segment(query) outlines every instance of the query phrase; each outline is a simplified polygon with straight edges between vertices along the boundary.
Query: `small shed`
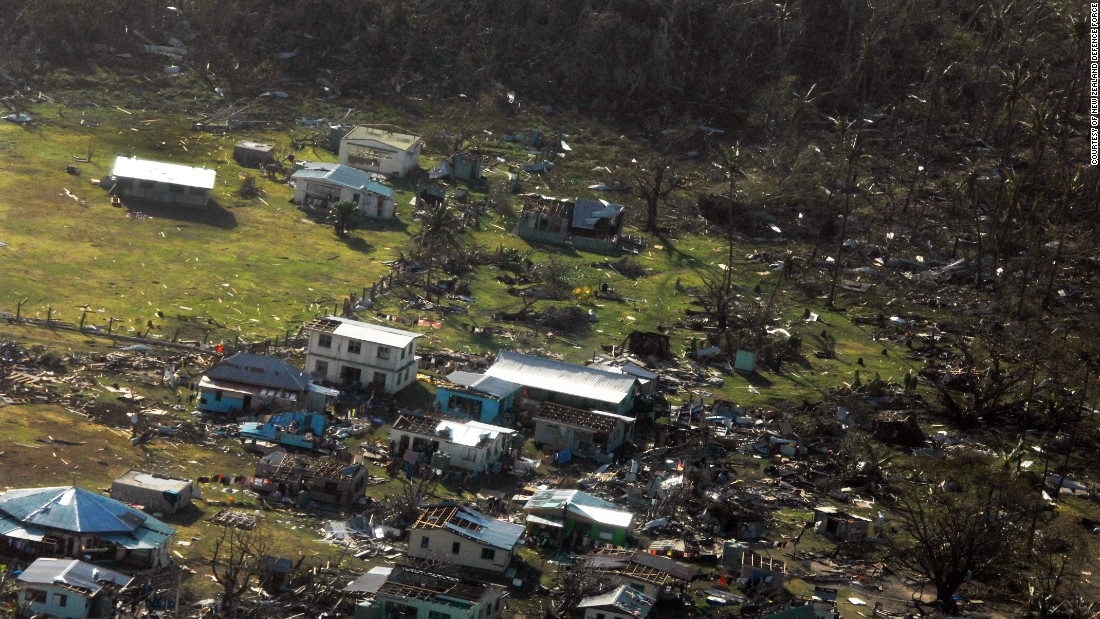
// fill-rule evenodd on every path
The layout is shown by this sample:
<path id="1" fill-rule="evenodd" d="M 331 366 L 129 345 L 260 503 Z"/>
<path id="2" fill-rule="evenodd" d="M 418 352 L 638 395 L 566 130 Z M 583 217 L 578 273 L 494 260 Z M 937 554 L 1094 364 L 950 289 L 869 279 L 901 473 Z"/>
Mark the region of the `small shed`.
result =
<path id="1" fill-rule="evenodd" d="M 192 503 L 193 484 L 191 480 L 144 472 L 131 468 L 112 482 L 110 497 L 117 501 L 138 505 L 149 512 L 163 514 L 173 514 L 184 509 Z"/>
<path id="2" fill-rule="evenodd" d="M 862 540 L 868 538 L 871 519 L 842 511 L 832 506 L 824 505 L 815 507 L 813 514 L 813 520 L 816 530 L 833 539 L 851 541 Z"/>
<path id="3" fill-rule="evenodd" d="M 269 144 L 249 141 L 239 141 L 234 147 L 233 156 L 234 160 L 241 165 L 247 167 L 258 167 L 264 164 L 271 163 L 275 161 L 274 150 L 274 146 Z"/>

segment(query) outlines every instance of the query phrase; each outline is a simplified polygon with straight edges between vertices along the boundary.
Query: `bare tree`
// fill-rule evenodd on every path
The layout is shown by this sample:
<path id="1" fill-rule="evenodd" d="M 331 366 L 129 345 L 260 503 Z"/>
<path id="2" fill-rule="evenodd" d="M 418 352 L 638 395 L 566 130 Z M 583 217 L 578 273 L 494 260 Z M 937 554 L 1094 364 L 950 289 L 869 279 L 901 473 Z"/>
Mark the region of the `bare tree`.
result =
<path id="1" fill-rule="evenodd" d="M 666 204 L 671 194 L 687 187 L 687 177 L 682 173 L 678 162 L 681 155 L 679 151 L 684 147 L 691 131 L 685 124 L 674 128 L 654 131 L 651 141 L 652 150 L 638 158 L 638 163 L 631 168 L 630 177 L 646 207 L 645 231 L 653 233 L 658 232 L 658 218 L 660 206 Z"/>
<path id="2" fill-rule="evenodd" d="M 223 615 L 234 618 L 238 613 L 241 596 L 248 590 L 251 581 L 260 571 L 260 558 L 270 549 L 270 540 L 261 525 L 251 529 L 245 529 L 232 526 L 223 526 L 220 534 L 214 543 L 214 551 L 209 562 L 213 578 L 222 589 L 221 606 Z"/>

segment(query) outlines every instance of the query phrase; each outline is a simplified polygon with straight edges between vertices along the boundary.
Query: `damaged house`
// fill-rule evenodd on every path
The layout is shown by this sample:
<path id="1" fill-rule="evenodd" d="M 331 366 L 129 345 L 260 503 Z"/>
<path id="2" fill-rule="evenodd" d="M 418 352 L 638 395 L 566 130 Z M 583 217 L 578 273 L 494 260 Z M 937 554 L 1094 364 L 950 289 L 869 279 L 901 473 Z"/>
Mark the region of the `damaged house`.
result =
<path id="1" fill-rule="evenodd" d="M 460 566 L 501 574 L 508 568 L 525 530 L 523 526 L 489 517 L 467 507 L 453 503 L 425 507 L 409 531 L 408 557 L 439 560 Z"/>
<path id="2" fill-rule="evenodd" d="M 359 463 L 342 462 L 330 457 L 315 458 L 283 451 L 274 451 L 264 456 L 257 464 L 252 488 L 264 494 L 279 493 L 284 496 L 297 497 L 300 502 L 312 501 L 340 507 L 350 507 L 360 498 L 364 496 L 369 473 L 366 467 Z"/>
<path id="3" fill-rule="evenodd" d="M 525 504 L 523 510 L 527 516 L 526 522 L 530 537 L 537 539 L 541 538 L 544 545 L 558 545 L 563 547 L 592 546 L 609 543 L 620 547 L 626 545 L 627 537 L 632 528 L 634 514 L 620 509 L 612 503 L 582 491 L 565 489 L 552 489 L 535 492 Z"/>
<path id="4" fill-rule="evenodd" d="M 324 411 L 330 401 L 339 395 L 339 391 L 314 384 L 310 375 L 278 358 L 248 353 L 238 353 L 222 361 L 204 372 L 198 384 L 199 389 L 198 410 L 209 413 L 238 414 L 249 414 L 271 409 L 301 407 L 314 411 Z"/>
<path id="5" fill-rule="evenodd" d="M 576 607 L 584 613 L 584 619 L 646 619 L 655 603 L 654 599 L 626 585 L 622 585 L 609 592 L 598 595 L 583 598 Z"/>
<path id="6" fill-rule="evenodd" d="M 688 565 L 664 556 L 653 554 L 643 550 L 624 551 L 616 550 L 602 550 L 582 557 L 583 564 L 598 572 L 609 575 L 620 585 L 625 585 L 652 598 L 673 598 L 682 595 L 690 583 L 696 576 L 696 571 Z"/>
<path id="7" fill-rule="evenodd" d="M 115 605 L 120 593 L 132 582 L 133 578 L 108 569 L 78 560 L 38 558 L 16 577 L 20 587 L 18 603 L 27 609 L 28 615 L 56 617 L 64 619 L 97 619 L 115 616 Z"/>
<path id="8" fill-rule="evenodd" d="M 535 425 L 533 440 L 537 446 L 548 448 L 556 452 L 570 448 L 572 455 L 610 461 L 611 454 L 625 443 L 632 440 L 635 420 L 631 417 L 610 413 L 582 410 L 544 402 L 532 415 Z"/>
<path id="9" fill-rule="evenodd" d="M 744 580 L 748 587 L 762 587 L 769 589 L 782 587 L 786 576 L 786 565 L 784 561 L 777 560 L 749 551 L 744 551 L 741 556 L 739 578 Z"/>
<path id="10" fill-rule="evenodd" d="M 617 253 L 623 225 L 624 207 L 601 200 L 578 198 L 574 200 L 555 198 L 534 194 L 522 195 L 523 204 L 515 230 L 517 235 L 528 241 L 571 245 L 581 250 L 603 253 Z"/>
<path id="11" fill-rule="evenodd" d="M 512 413 L 516 395 L 523 389 L 521 385 L 498 378 L 476 373 L 461 371 L 454 371 L 446 377 L 446 382 L 437 385 L 436 396 L 436 406 L 441 412 L 460 417 L 472 419 L 487 423 L 494 423 L 498 417 Z"/>
<path id="12" fill-rule="evenodd" d="M 501 586 L 462 579 L 457 576 L 403 566 L 396 566 L 374 592 L 374 599 L 360 603 L 353 614 L 355 619 L 491 619 L 500 619 L 504 606 L 504 590 Z"/>
<path id="13" fill-rule="evenodd" d="M 483 374 L 523 386 L 522 398 L 542 402 L 548 402 L 581 409 L 606 411 L 622 415 L 633 411 L 638 388 L 638 379 L 630 375 L 577 365 L 542 357 L 531 356 L 505 350 L 500 350 L 493 364 Z"/>
<path id="14" fill-rule="evenodd" d="M 376 180 L 373 174 L 346 165 L 310 162 L 305 164 L 291 176 L 294 186 L 293 202 L 305 208 L 315 211 L 326 211 L 337 201 L 350 201 L 362 216 L 383 219 L 392 219 L 395 214 L 396 199 L 394 188 Z"/>
<path id="15" fill-rule="evenodd" d="M 394 422 L 390 434 L 390 443 L 394 456 L 412 464 L 425 463 L 437 468 L 454 468 L 463 469 L 474 473 L 499 472 L 502 461 L 512 457 L 512 438 L 514 430 L 470 420 L 447 419 L 438 417 L 402 415 Z"/>
<path id="16" fill-rule="evenodd" d="M 386 394 L 394 394 L 416 381 L 419 359 L 416 355 L 416 340 L 421 334 L 340 317 L 330 316 L 317 319 L 305 325 L 303 329 L 308 335 L 306 358 L 306 368 L 316 378 L 330 383 L 371 390 Z"/>
<path id="17" fill-rule="evenodd" d="M 863 540 L 868 537 L 871 523 L 872 521 L 868 518 L 848 513 L 831 506 L 816 506 L 813 512 L 814 530 L 836 540 L 849 541 Z"/>
<path id="18" fill-rule="evenodd" d="M 402 177 L 418 167 L 420 153 L 423 142 L 421 137 L 363 125 L 359 125 L 344 134 L 339 143 L 338 163 L 368 172 L 374 172 L 390 176 Z"/>
<path id="19" fill-rule="evenodd" d="M 136 569 L 158 568 L 169 564 L 169 542 L 175 533 L 174 529 L 147 515 L 120 502 L 75 486 L 13 489 L 0 494 L 0 540 L 26 557 L 86 558 Z"/>

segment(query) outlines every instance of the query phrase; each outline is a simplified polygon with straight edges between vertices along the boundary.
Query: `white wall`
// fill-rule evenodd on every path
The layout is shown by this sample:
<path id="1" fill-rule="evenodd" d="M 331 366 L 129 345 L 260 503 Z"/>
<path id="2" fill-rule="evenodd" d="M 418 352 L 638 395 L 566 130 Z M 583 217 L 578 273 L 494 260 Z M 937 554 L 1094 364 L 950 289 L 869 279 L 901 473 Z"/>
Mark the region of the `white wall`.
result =
<path id="1" fill-rule="evenodd" d="M 467 538 L 461 537 L 445 529 L 432 529 L 424 530 L 414 529 L 409 532 L 408 556 L 418 558 L 431 558 L 458 565 L 480 569 L 497 573 L 503 573 L 511 562 L 511 552 L 496 548 L 493 560 L 482 559 L 482 549 L 488 547 Z M 458 555 L 451 552 L 454 542 L 460 543 Z M 422 548 L 421 544 L 424 537 L 429 538 L 429 548 Z"/>
<path id="2" fill-rule="evenodd" d="M 361 369 L 361 384 L 365 386 L 372 382 L 376 371 L 385 375 L 385 383 L 384 392 L 388 394 L 396 393 L 416 380 L 418 360 L 415 354 L 415 340 L 404 348 L 387 347 L 389 359 L 378 359 L 379 344 L 361 341 L 359 353 L 349 352 L 349 343 L 357 341 L 343 336 L 329 334 L 332 340 L 331 346 L 327 348 L 320 346 L 321 333 L 315 331 L 310 333 L 306 359 L 306 371 L 321 379 L 334 384 L 340 383 L 341 368 L 345 366 Z M 323 361 L 328 365 L 324 372 L 319 372 L 317 361 Z"/>

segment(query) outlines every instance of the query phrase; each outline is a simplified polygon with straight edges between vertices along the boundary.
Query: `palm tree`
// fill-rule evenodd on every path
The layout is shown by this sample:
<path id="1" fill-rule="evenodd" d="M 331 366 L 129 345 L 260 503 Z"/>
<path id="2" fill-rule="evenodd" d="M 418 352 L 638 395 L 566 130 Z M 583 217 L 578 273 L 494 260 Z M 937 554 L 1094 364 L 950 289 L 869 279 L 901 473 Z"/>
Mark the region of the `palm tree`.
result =
<path id="1" fill-rule="evenodd" d="M 413 246 L 413 255 L 426 266 L 424 287 L 429 299 L 433 271 L 437 265 L 442 265 L 450 256 L 461 254 L 464 250 L 461 235 L 462 228 L 458 219 L 443 201 L 428 206 L 421 216 L 421 226 L 411 239 Z"/>
<path id="2" fill-rule="evenodd" d="M 337 235 L 341 236 L 345 236 L 354 223 L 356 208 L 355 204 L 347 200 L 340 200 L 333 204 L 331 208 L 334 228 Z"/>

